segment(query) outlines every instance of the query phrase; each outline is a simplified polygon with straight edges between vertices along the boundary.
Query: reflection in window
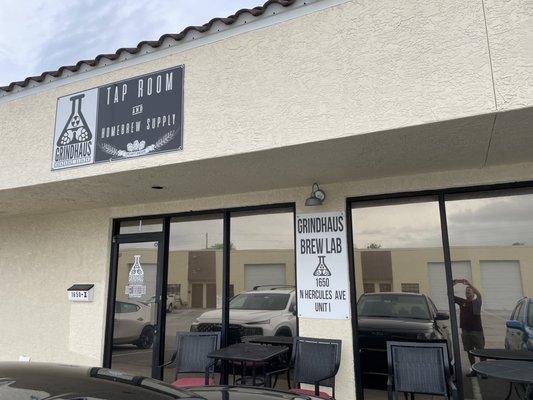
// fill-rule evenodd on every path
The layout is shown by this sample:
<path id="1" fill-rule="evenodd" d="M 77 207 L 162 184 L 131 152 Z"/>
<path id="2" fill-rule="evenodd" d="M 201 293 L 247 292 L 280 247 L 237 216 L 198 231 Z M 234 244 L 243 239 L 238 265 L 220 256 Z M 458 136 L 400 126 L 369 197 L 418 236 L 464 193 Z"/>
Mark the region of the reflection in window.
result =
<path id="1" fill-rule="evenodd" d="M 466 196 L 447 197 L 446 206 L 452 261 L 460 260 L 466 267 L 453 269 L 455 301 L 459 316 L 458 320 L 463 344 L 462 355 L 464 368 L 466 397 L 473 387 L 480 387 L 481 395 L 486 400 L 506 397 L 506 387 L 492 385 L 489 381 L 476 378 L 468 366 L 477 361 L 468 351 L 485 348 L 505 348 L 517 350 L 528 349 L 528 339 L 508 325 L 506 321 L 513 319 L 513 309 L 518 314 L 517 306 L 521 298 L 533 296 L 533 278 L 531 260 L 533 256 L 533 195 L 522 192 L 508 193 L 492 192 Z"/>
<path id="2" fill-rule="evenodd" d="M 420 293 L 420 289 L 419 286 L 421 286 L 417 283 L 402 283 L 401 286 L 401 291 L 405 293 Z"/>
<path id="3" fill-rule="evenodd" d="M 444 312 L 438 316 L 432 301 L 433 295 L 446 288 L 439 209 L 437 201 L 431 198 L 408 202 L 355 203 L 352 212 L 355 264 L 356 288 L 358 296 L 358 335 L 360 346 L 360 369 L 366 398 L 387 398 L 387 364 L 386 341 L 407 341 L 446 340 L 453 355 L 446 301 L 439 308 Z"/>
<path id="4" fill-rule="evenodd" d="M 293 311 L 295 301 L 294 231 L 293 225 L 294 217 L 293 211 L 284 209 L 257 212 L 231 213 L 231 252 L 230 281 L 236 294 L 230 305 L 230 342 L 246 341 L 250 335 L 265 335 L 296 336 L 297 319 Z M 248 326 L 253 324 L 253 330 Z"/>
<path id="5" fill-rule="evenodd" d="M 290 294 L 270 293 L 241 293 L 232 299 L 230 303 L 230 309 L 241 310 L 256 310 L 279 311 L 284 310 L 290 299 Z"/>
<path id="6" fill-rule="evenodd" d="M 113 369 L 121 370 L 135 375 L 152 376 L 152 353 L 157 321 L 155 302 L 158 250 L 158 242 L 138 242 L 136 243 L 121 243 L 118 248 L 117 273 L 114 322 L 113 329 L 113 341 L 111 365 Z"/>
<path id="7" fill-rule="evenodd" d="M 376 295 L 362 297 L 358 304 L 358 317 L 364 317 L 387 318 L 398 318 L 419 319 L 430 320 L 429 306 L 425 298 L 421 296 L 415 296 L 392 294 L 374 294 Z"/>
<path id="8" fill-rule="evenodd" d="M 169 361 L 176 348 L 176 333 L 192 331 L 220 331 L 222 299 L 222 253 L 223 221 L 222 216 L 217 214 L 201 217 L 172 218 L 170 225 L 166 310 L 165 351 L 165 360 Z M 164 369 L 164 380 L 170 382 L 174 380 L 175 374 L 175 364 Z"/>

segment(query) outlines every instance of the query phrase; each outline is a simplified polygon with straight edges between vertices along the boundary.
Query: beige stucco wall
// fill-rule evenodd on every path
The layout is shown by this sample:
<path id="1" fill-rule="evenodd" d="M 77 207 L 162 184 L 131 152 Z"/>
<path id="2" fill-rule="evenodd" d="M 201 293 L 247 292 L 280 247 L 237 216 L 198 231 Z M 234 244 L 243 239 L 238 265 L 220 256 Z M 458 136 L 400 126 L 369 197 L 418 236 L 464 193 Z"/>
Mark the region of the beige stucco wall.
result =
<path id="1" fill-rule="evenodd" d="M 10 188 L 221 156 L 378 131 L 494 112 L 495 103 L 482 3 L 457 0 L 442 2 L 385 0 L 381 1 L 352 1 L 314 13 L 185 51 L 171 54 L 145 63 L 129 66 L 103 74 L 63 85 L 12 100 L 8 96 L 0 102 L 0 189 Z M 50 168 L 55 115 L 56 99 L 68 94 L 179 64 L 185 64 L 185 81 L 184 150 L 179 152 L 51 172 Z M 520 106 L 531 105 L 531 94 L 522 87 L 521 72 L 530 73 L 531 64 L 526 60 L 523 72 L 513 61 L 517 52 L 514 41 L 501 39 L 506 46 L 499 46 L 499 81 L 508 93 L 520 87 Z M 494 13 L 495 19 L 505 13 L 507 8 L 519 9 L 507 2 Z M 512 82 L 504 79 L 507 67 L 517 71 Z"/>
<path id="2" fill-rule="evenodd" d="M 487 26 L 481 2 L 450 1 L 444 2 L 380 0 L 353 1 L 312 14 L 182 52 L 177 51 L 155 60 L 135 65 L 124 63 L 123 68 L 45 89 L 26 96 L 7 97 L 0 101 L 0 190 L 223 156 L 494 112 L 533 105 L 531 45 L 531 3 L 526 1 L 485 1 Z M 302 205 L 309 193 L 309 186 L 258 192 L 61 213 L 8 217 L 0 215 L 0 360 L 16 360 L 21 355 L 29 355 L 32 360 L 97 365 L 102 363 L 109 263 L 111 219 L 119 217 L 287 202 L 296 202 L 298 212 L 345 210 L 345 198 L 351 196 L 527 180 L 533 176 L 533 163 L 326 184 L 328 198 L 323 207 L 310 209 Z M 59 96 L 180 64 L 185 64 L 184 151 L 54 172 L 50 171 L 56 100 Z M 300 319 L 300 335 L 343 340 L 342 365 L 337 378 L 337 398 L 348 400 L 355 398 L 351 322 L 344 320 Z M 414 269 L 412 254 L 397 254 L 398 274 L 408 271 L 423 281 L 428 262 L 434 255 L 421 254 Z M 70 303 L 65 290 L 74 283 L 95 283 L 95 300 L 90 303 Z M 533 288 L 532 257 L 525 248 L 515 248 L 515 255 L 520 256 L 525 294 Z M 170 265 L 187 265 L 183 254 L 170 254 Z M 222 252 L 216 252 L 217 282 L 221 282 Z M 183 268 L 171 268 L 169 279 L 183 280 Z M 249 258 L 232 258 L 232 267 L 236 272 Z M 505 256 L 485 249 L 482 255 L 494 260 Z M 277 257 L 292 272 L 293 257 Z M 479 263 L 473 260 L 474 285 L 479 279 Z M 361 270 L 356 268 L 357 291 L 362 292 Z M 230 277 L 237 287 L 242 284 L 242 273 Z M 466 259 L 480 254 L 454 254 L 453 259 Z M 487 31 L 492 52 L 489 59 Z M 56 194 L 68 198 L 69 192 Z"/>
<path id="3" fill-rule="evenodd" d="M 110 249 L 111 218 L 172 212 L 288 202 L 296 202 L 298 212 L 344 210 L 346 197 L 382 193 L 525 180 L 533 175 L 533 163 L 502 167 L 396 177 L 368 181 L 346 182 L 324 185 L 328 198 L 322 207 L 310 209 L 302 206 L 309 193 L 309 187 L 239 194 L 164 203 L 142 204 L 133 206 L 40 215 L 12 217 L 0 217 L 0 267 L 0 308 L 3 320 L 0 342 L 0 360 L 16 360 L 21 355 L 29 355 L 35 361 L 65 362 L 78 364 L 97 365 L 102 361 L 103 341 Z M 338 320 L 327 321 L 301 318 L 299 334 L 308 336 L 338 338 L 343 341 L 342 365 L 338 377 L 338 398 L 351 399 L 355 397 L 352 344 L 352 333 L 350 321 Z M 70 303 L 67 299 L 66 289 L 74 283 L 95 283 L 95 300 L 91 303 Z M 532 287 L 531 276 L 524 275 L 524 285 Z M 217 262 L 221 264 L 221 256 L 217 255 Z"/>

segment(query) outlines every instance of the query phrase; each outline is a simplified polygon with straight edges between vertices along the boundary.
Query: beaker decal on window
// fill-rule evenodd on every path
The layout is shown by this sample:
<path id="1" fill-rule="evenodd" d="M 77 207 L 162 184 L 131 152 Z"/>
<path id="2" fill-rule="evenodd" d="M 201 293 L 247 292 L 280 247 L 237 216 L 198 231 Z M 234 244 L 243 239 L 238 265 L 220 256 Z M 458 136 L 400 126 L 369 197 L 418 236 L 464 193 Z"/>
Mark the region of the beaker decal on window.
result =
<path id="1" fill-rule="evenodd" d="M 128 280 L 129 284 L 125 286 L 125 293 L 131 298 L 139 298 L 146 294 L 146 285 L 144 285 L 144 272 L 141 265 L 140 261 L 141 255 L 134 255 L 134 262 L 129 272 Z"/>
<path id="2" fill-rule="evenodd" d="M 318 256 L 319 260 L 319 263 L 316 268 L 313 274 L 315 276 L 332 276 L 331 272 L 326 265 L 324 259 L 325 261 L 325 256 Z"/>
<path id="3" fill-rule="evenodd" d="M 92 139 L 92 134 L 88 125 L 82 112 L 82 100 L 85 96 L 83 93 L 69 98 L 72 104 L 71 113 L 57 141 L 57 146 L 64 146 L 79 143 L 86 142 Z"/>

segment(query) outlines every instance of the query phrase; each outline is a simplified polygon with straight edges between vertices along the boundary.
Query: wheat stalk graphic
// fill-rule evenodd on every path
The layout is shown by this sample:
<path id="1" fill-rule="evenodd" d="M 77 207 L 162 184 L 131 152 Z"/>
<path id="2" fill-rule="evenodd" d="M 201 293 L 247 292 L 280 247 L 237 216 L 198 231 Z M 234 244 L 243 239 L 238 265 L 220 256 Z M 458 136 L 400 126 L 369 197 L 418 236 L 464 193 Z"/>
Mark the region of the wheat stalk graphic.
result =
<path id="1" fill-rule="evenodd" d="M 149 152 L 153 150 L 157 150 L 163 147 L 167 144 L 176 136 L 177 130 L 171 130 L 158 139 L 155 143 L 146 149 L 151 149 L 147 152 Z M 112 145 L 108 143 L 99 143 L 99 147 L 106 153 L 112 156 L 120 156 L 127 152 L 123 150 L 122 151 Z M 152 147 L 152 149 L 149 148 Z"/>
<path id="2" fill-rule="evenodd" d="M 176 130 L 172 130 L 168 132 L 160 138 L 158 139 L 154 145 L 154 149 L 159 149 L 163 147 L 167 144 L 173 139 L 176 134 Z"/>
<path id="3" fill-rule="evenodd" d="M 102 150 L 108 154 L 112 156 L 117 156 L 119 152 L 119 149 L 107 143 L 100 143 L 99 145 Z"/>

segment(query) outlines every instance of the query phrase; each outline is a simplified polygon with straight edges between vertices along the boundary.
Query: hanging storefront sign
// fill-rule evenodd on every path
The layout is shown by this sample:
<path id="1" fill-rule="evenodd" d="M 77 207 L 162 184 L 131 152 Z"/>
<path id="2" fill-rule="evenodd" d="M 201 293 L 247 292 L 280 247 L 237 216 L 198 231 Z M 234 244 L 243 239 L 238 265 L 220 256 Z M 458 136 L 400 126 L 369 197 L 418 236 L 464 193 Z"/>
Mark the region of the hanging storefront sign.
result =
<path id="1" fill-rule="evenodd" d="M 296 217 L 297 284 L 298 306 L 298 313 L 299 317 L 334 319 L 348 319 L 350 315 L 350 301 L 348 267 L 348 251 L 347 246 L 345 212 L 329 212 L 328 213 L 300 214 Z"/>
<path id="2" fill-rule="evenodd" d="M 149 154 L 181 150 L 183 145 L 182 123 L 183 119 L 183 65 L 173 68 L 87 90 L 59 98 L 57 104 L 52 166 L 53 171 L 70 167 L 137 157 Z"/>

